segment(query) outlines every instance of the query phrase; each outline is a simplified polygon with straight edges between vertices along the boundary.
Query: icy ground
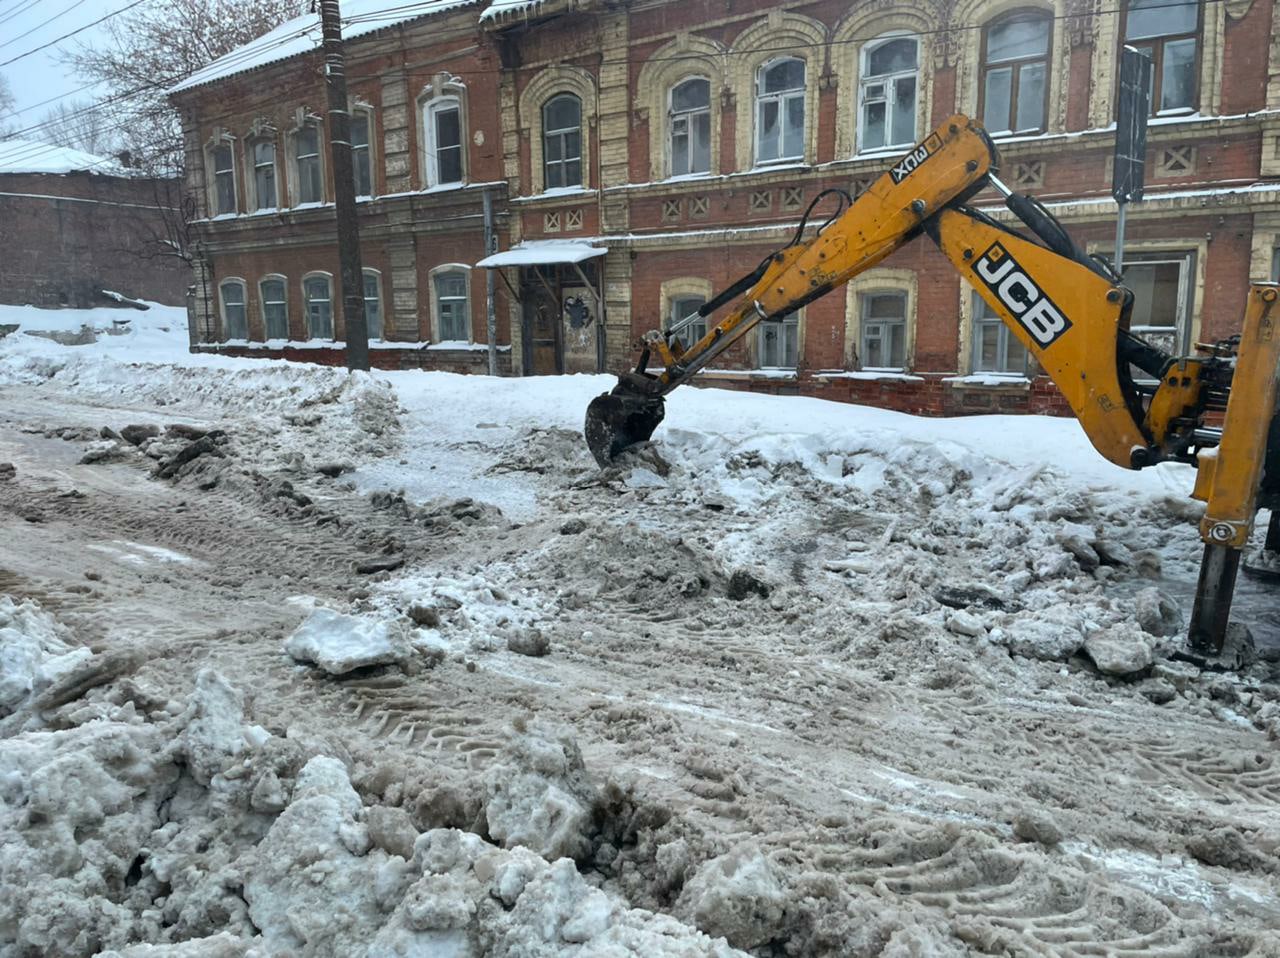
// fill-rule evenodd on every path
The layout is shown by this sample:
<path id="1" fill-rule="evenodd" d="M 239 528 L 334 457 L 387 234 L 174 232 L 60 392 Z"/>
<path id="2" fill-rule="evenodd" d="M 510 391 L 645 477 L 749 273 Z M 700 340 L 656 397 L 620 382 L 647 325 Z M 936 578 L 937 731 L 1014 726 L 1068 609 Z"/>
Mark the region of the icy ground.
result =
<path id="1" fill-rule="evenodd" d="M 1280 675 L 1271 654 L 1241 673 L 1207 673 L 1173 657 L 1199 552 L 1187 469 L 1126 473 L 1099 460 L 1073 422 L 1030 417 L 935 421 L 812 400 L 681 390 L 651 448 L 616 470 L 595 470 L 576 430 L 602 376 L 501 381 L 414 372 L 350 376 L 336 369 L 188 356 L 182 315 L 163 309 L 90 317 L 98 342 L 68 347 L 26 331 L 80 332 L 81 315 L 4 309 L 0 345 L 0 955 L 581 956 L 1280 955 Z M 1261 640 L 1277 644 L 1276 595 L 1250 584 L 1241 608 Z"/>

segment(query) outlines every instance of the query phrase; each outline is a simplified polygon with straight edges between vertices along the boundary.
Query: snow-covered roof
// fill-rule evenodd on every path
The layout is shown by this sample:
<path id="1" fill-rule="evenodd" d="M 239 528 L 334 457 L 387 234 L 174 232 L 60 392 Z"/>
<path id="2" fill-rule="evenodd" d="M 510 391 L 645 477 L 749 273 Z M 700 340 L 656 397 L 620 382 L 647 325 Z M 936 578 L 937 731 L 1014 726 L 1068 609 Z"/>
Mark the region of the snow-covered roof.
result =
<path id="1" fill-rule="evenodd" d="M 578 263 L 591 258 L 605 255 L 608 249 L 594 246 L 587 242 L 568 240 L 536 240 L 521 243 L 511 249 L 490 255 L 477 263 L 478 267 L 489 268 L 567 263 Z"/>
<path id="2" fill-rule="evenodd" d="M 500 22 L 517 18 L 528 19 L 538 15 L 545 7 L 550 5 L 555 0 L 494 0 L 480 16 L 480 22 Z"/>
<path id="3" fill-rule="evenodd" d="M 118 175 L 123 175 L 125 171 L 115 159 L 38 141 L 19 139 L 0 139 L 0 173 L 39 173 L 62 174 L 79 171 L 86 171 Z"/>
<path id="4" fill-rule="evenodd" d="M 170 88 L 167 92 L 172 94 L 279 61 L 308 53 L 320 47 L 322 38 L 319 13 L 308 13 L 285 22 L 269 32 L 221 57 Z M 351 39 L 450 10 L 477 4 L 482 0 L 428 0 L 418 3 L 407 3 L 402 0 L 344 0 L 342 7 L 342 31 L 344 39 Z"/>

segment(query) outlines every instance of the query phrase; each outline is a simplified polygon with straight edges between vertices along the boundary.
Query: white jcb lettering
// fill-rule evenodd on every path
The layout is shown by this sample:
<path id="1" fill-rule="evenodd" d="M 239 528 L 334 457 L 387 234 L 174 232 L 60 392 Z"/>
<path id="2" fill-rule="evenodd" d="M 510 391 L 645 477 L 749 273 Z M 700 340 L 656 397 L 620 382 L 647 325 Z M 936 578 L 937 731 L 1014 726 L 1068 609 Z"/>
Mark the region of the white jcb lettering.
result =
<path id="1" fill-rule="evenodd" d="M 1020 315 L 1032 304 L 1040 298 L 1040 292 L 1022 271 L 1015 271 L 1009 274 L 1000 285 L 998 292 L 1000 297 L 1013 313 Z"/>
<path id="2" fill-rule="evenodd" d="M 1020 320 L 1029 333 L 1043 346 L 1050 345 L 1066 327 L 1066 320 L 1047 298 L 1042 298 L 1032 306 Z"/>
<path id="3" fill-rule="evenodd" d="M 1008 271 L 1015 265 L 1012 259 L 1005 257 L 996 262 L 993 270 L 992 261 L 984 256 L 978 263 L 976 269 L 979 275 L 991 285 L 998 284 Z"/>

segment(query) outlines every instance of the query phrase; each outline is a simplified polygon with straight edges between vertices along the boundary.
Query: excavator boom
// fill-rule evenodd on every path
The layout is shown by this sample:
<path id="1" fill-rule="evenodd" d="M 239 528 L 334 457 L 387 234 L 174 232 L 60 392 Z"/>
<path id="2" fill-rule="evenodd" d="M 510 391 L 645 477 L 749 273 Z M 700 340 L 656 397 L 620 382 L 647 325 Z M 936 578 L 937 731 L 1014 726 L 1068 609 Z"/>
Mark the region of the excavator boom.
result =
<path id="1" fill-rule="evenodd" d="M 821 193 L 804 216 L 793 240 L 677 326 L 645 334 L 637 367 L 589 405 L 584 433 L 594 457 L 604 467 L 628 447 L 648 440 L 664 416 L 664 396 L 687 381 L 763 321 L 780 320 L 876 265 L 922 232 L 929 236 L 1055 382 L 1099 453 L 1119 466 L 1136 469 L 1170 460 L 1192 463 L 1199 469 L 1195 496 L 1209 503 L 1202 534 L 1207 546 L 1191 631 L 1193 645 L 1204 653 L 1222 649 L 1236 568 L 1263 498 L 1280 499 L 1280 456 L 1276 381 L 1280 350 L 1280 309 L 1274 284 L 1253 287 L 1241 340 L 1205 348 L 1202 356 L 1174 358 L 1127 332 L 1132 296 L 1106 262 L 1087 256 L 1035 198 L 1012 193 L 997 179 L 998 157 L 991 139 L 977 122 L 958 114 L 950 118 L 854 199 L 839 190 Z M 965 205 L 979 190 L 994 187 L 1031 236 L 1018 232 Z M 806 239 L 807 220 L 817 203 L 831 192 L 841 196 L 843 208 Z M 708 332 L 686 348 L 676 334 L 701 318 Z M 1205 424 L 1226 413 L 1221 429 Z M 724 316 L 712 324 L 709 316 L 727 307 Z M 655 358 L 661 369 L 648 371 Z"/>

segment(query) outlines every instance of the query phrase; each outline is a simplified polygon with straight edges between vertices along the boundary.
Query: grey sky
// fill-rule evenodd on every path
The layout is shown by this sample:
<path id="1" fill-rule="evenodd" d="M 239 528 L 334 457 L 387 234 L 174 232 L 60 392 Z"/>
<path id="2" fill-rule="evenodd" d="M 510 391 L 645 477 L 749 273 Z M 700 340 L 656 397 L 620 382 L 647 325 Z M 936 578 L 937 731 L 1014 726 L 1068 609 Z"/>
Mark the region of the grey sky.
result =
<path id="1" fill-rule="evenodd" d="M 124 0 L 85 0 L 77 5 L 77 0 L 38 0 L 27 9 L 28 0 L 0 0 L 0 62 L 13 58 L 94 21 L 124 5 Z M 54 46 L 0 69 L 16 98 L 18 114 L 9 120 L 15 127 L 24 128 L 38 123 L 49 109 L 57 105 L 59 99 L 37 107 L 43 101 L 71 94 L 85 83 L 57 59 L 57 52 L 72 49 L 76 43 L 91 43 L 104 35 L 105 24 L 84 31 Z M 93 89 L 73 94 L 70 99 L 91 98 Z M 38 132 L 24 135 L 32 139 L 40 139 Z"/>

